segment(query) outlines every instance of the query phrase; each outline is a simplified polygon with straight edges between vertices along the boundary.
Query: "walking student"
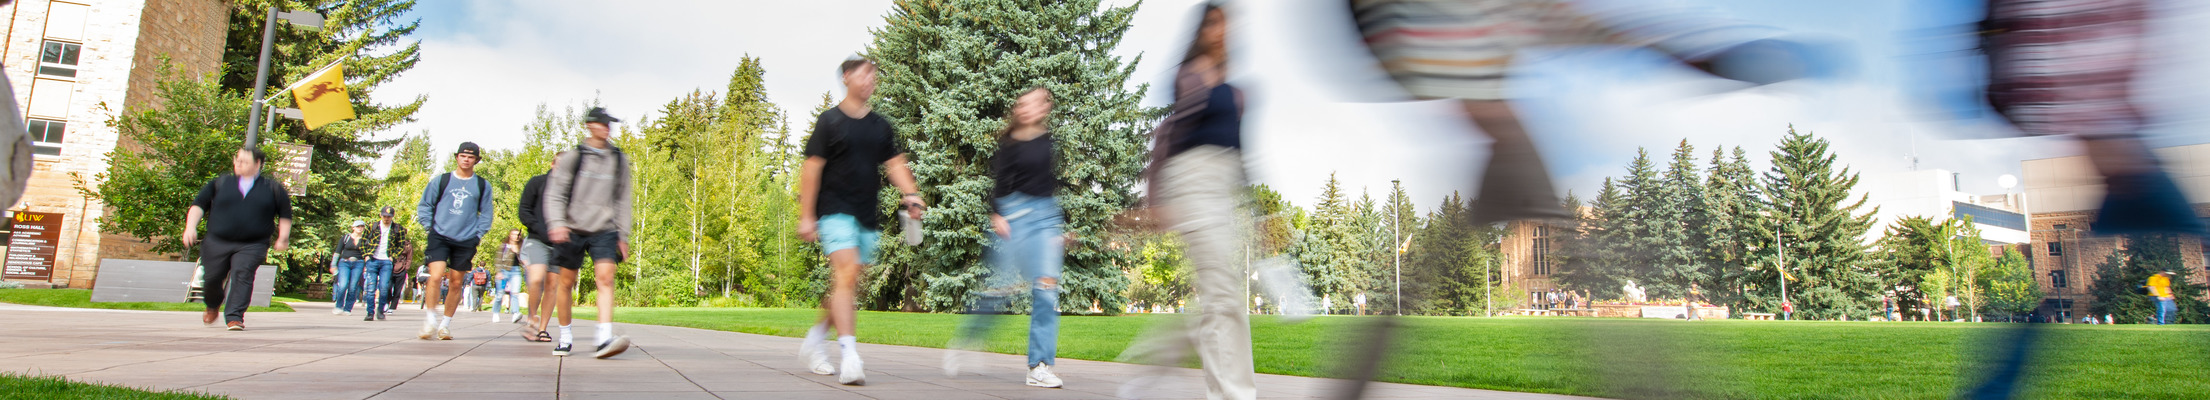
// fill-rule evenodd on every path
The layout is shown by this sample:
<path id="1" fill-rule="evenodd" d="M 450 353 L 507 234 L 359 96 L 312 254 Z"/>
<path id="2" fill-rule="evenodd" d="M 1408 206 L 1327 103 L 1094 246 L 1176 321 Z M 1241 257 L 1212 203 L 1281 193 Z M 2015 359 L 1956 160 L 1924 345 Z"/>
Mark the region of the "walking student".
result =
<path id="1" fill-rule="evenodd" d="M 994 180 L 990 220 L 996 241 L 989 251 L 990 274 L 979 302 L 946 352 L 944 374 L 955 377 L 967 362 L 965 352 L 980 349 L 981 342 L 1016 292 L 1025 288 L 1031 292 L 1026 385 L 1049 388 L 1060 388 L 1064 382 L 1054 373 L 1059 316 L 1058 303 L 1065 247 L 1063 214 L 1054 196 L 1059 185 L 1055 140 L 1049 132 L 1049 117 L 1054 105 L 1049 88 L 1039 86 L 1029 89 L 1016 100 L 1006 127 L 999 132 L 999 145 L 989 164 Z"/>
<path id="2" fill-rule="evenodd" d="M 379 221 L 367 230 L 367 240 L 362 244 L 368 252 L 362 272 L 364 299 L 369 306 L 368 314 L 364 316 L 364 321 L 384 320 L 396 306 L 404 266 L 409 257 L 405 227 L 393 220 L 395 211 L 391 206 L 381 208 Z"/>
<path id="3" fill-rule="evenodd" d="M 571 328 L 573 301 L 567 298 L 583 266 L 588 262 L 595 275 L 598 316 L 594 356 L 602 359 L 621 354 L 629 347 L 629 339 L 615 333 L 613 321 L 618 265 L 628 257 L 633 230 L 631 165 L 623 152 L 610 141 L 610 124 L 619 121 L 601 108 L 593 108 L 586 115 L 587 138 L 573 150 L 559 156 L 547 182 L 544 203 L 545 225 L 551 228 L 549 237 L 556 246 L 553 264 L 561 268 L 553 299 L 560 308 L 560 337 L 553 354 L 565 357 L 570 351 L 574 340 Z"/>
<path id="4" fill-rule="evenodd" d="M 799 349 L 811 372 L 824 375 L 837 374 L 840 384 L 864 385 L 863 363 L 856 349 L 855 306 L 859 276 L 873 260 L 883 217 L 877 199 L 885 178 L 900 190 L 901 203 L 912 218 L 921 219 L 925 206 L 906 161 L 906 154 L 888 120 L 873 111 L 868 103 L 878 79 L 876 66 L 866 58 L 854 57 L 843 62 L 839 68 L 847 93 L 837 106 L 822 112 L 804 148 L 799 197 L 800 219 L 797 233 L 806 241 L 819 242 L 832 267 L 831 284 L 824 306 L 824 318 L 809 330 Z M 840 364 L 829 364 L 825 342 L 832 328 L 843 351 Z"/>
<path id="5" fill-rule="evenodd" d="M 331 271 L 333 284 L 333 314 L 351 315 L 356 301 L 368 299 L 363 294 L 363 270 L 367 262 L 362 259 L 363 251 L 362 247 L 366 222 L 356 220 L 350 225 L 349 232 L 338 239 L 333 256 L 335 262 Z"/>
<path id="6" fill-rule="evenodd" d="M 425 259 L 431 277 L 426 281 L 446 289 L 442 295 L 436 288 L 424 288 L 424 304 L 428 317 L 418 338 L 425 340 L 451 340 L 449 325 L 469 282 L 466 275 L 472 268 L 472 261 L 481 238 L 491 227 L 494 217 L 493 191 L 485 178 L 477 175 L 474 170 L 481 157 L 481 148 L 473 142 L 463 142 L 454 155 L 455 169 L 430 180 L 418 204 L 416 218 L 426 231 Z M 441 314 L 438 307 L 441 302 L 443 306 Z"/>
<path id="7" fill-rule="evenodd" d="M 527 276 L 527 330 L 522 338 L 534 342 L 550 342 L 554 339 L 545 331 L 552 314 L 549 310 L 552 294 L 547 285 L 547 269 L 552 260 L 553 251 L 543 213 L 544 189 L 549 178 L 550 167 L 557 166 L 557 162 L 548 166 L 547 173 L 534 176 L 527 181 L 517 206 L 517 215 L 526 232 L 519 256 L 524 264 Z"/>
<path id="8" fill-rule="evenodd" d="M 512 229 L 507 234 L 500 247 L 497 264 L 498 270 L 493 291 L 492 312 L 492 322 L 496 323 L 504 319 L 508 322 L 520 321 L 522 312 L 520 294 L 523 277 L 520 257 L 523 233 L 518 229 Z M 512 314 L 511 319 L 505 317 Z"/>
<path id="9" fill-rule="evenodd" d="M 1146 172 L 1152 208 L 1160 212 L 1149 219 L 1181 235 L 1194 276 L 1198 315 L 1194 324 L 1176 325 L 1165 333 L 1153 333 L 1128 350 L 1128 357 L 1161 366 L 1181 366 L 1184 348 L 1195 347 L 1211 399 L 1252 399 L 1257 395 L 1248 317 L 1247 271 L 1243 264 L 1246 222 L 1236 209 L 1246 180 L 1241 151 L 1242 93 L 1226 81 L 1228 15 L 1217 5 L 1203 5 L 1197 28 L 1174 80 L 1175 96 L 1171 112 L 1154 137 L 1153 158 Z M 1123 385 L 1122 397 L 1137 397 L 1130 392 L 1145 390 L 1145 383 L 1158 379 L 1155 374 Z"/>
<path id="10" fill-rule="evenodd" d="M 2172 317 L 2177 311 L 2171 284 L 2171 279 L 2174 273 L 2170 271 L 2164 271 L 2153 275 L 2147 279 L 2146 284 L 2150 296 L 2154 297 L 2156 302 L 2155 324 L 2163 325 L 2172 323 Z"/>
<path id="11" fill-rule="evenodd" d="M 208 216 L 207 238 L 201 250 L 203 300 L 206 307 L 202 323 L 212 327 L 220 313 L 229 331 L 244 331 L 244 315 L 251 301 L 257 270 L 271 251 L 281 252 L 286 250 L 292 223 L 292 209 L 288 193 L 279 181 L 262 174 L 267 155 L 257 148 L 245 148 L 234 153 L 232 174 L 218 176 L 202 187 L 188 209 L 181 241 L 187 249 L 200 243 L 197 228 L 203 216 Z"/>

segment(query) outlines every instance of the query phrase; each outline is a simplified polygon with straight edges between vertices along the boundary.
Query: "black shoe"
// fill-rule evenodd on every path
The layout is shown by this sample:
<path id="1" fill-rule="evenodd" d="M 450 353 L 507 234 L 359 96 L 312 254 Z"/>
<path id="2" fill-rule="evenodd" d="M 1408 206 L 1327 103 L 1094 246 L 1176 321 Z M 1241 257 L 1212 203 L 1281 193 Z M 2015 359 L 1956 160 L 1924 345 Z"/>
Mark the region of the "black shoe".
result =
<path id="1" fill-rule="evenodd" d="M 364 317 L 363 321 L 372 321 L 376 319 L 375 313 L 371 313 L 367 315 L 364 315 Z"/>
<path id="2" fill-rule="evenodd" d="M 553 355 L 563 357 L 567 356 L 570 354 L 572 347 L 572 343 L 560 343 L 553 349 Z"/>
<path id="3" fill-rule="evenodd" d="M 605 343 L 600 344 L 595 353 L 595 358 L 604 359 L 623 353 L 630 347 L 630 343 L 626 336 L 621 336 Z"/>
<path id="4" fill-rule="evenodd" d="M 387 314 L 382 313 L 378 313 L 380 314 L 375 315 L 375 319 L 379 321 L 381 321 L 386 320 Z"/>

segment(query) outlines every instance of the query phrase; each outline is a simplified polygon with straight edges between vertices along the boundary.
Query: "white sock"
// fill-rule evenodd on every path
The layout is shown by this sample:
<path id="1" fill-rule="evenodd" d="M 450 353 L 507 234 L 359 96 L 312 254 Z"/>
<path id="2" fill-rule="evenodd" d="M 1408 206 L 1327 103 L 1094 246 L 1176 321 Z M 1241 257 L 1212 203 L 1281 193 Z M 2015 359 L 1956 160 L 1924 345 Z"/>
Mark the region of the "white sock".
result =
<path id="1" fill-rule="evenodd" d="M 803 341 L 804 347 L 819 349 L 827 339 L 829 335 L 829 327 L 826 322 L 822 322 L 815 325 L 809 329 Z"/>
<path id="2" fill-rule="evenodd" d="M 438 319 L 438 328 L 443 329 L 448 328 L 453 317 L 448 316 L 444 316 Z"/>
<path id="3" fill-rule="evenodd" d="M 595 340 L 595 343 L 599 345 L 603 345 L 609 342 L 613 339 L 613 323 L 602 323 L 597 325 Z"/>
<path id="4" fill-rule="evenodd" d="M 573 335 L 571 326 L 567 325 L 558 325 L 559 337 L 559 343 L 563 345 L 571 345 L 573 342 Z"/>
<path id="5" fill-rule="evenodd" d="M 849 359 L 853 359 L 858 357 L 856 346 L 856 336 L 841 336 L 836 340 L 842 345 L 843 357 Z"/>

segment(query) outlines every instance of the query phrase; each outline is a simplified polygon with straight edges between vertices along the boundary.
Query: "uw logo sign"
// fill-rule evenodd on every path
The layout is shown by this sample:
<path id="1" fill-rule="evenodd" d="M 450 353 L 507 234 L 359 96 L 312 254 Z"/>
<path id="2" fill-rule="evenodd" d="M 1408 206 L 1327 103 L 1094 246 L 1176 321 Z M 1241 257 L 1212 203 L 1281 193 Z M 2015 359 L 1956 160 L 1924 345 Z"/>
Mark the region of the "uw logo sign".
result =
<path id="1" fill-rule="evenodd" d="M 43 220 L 44 215 L 38 215 L 26 212 L 15 213 L 14 220 L 17 222 L 39 222 Z"/>

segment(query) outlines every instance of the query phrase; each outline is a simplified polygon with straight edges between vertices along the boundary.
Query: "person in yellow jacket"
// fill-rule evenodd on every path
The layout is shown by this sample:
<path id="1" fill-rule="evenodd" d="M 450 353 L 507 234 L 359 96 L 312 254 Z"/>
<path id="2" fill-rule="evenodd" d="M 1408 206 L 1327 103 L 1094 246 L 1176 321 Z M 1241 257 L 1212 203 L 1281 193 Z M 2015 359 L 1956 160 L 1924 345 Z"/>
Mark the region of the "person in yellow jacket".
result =
<path id="1" fill-rule="evenodd" d="M 2146 284 L 2150 295 L 2156 298 L 2157 309 L 2155 324 L 2162 325 L 2171 323 L 2171 317 L 2176 311 L 2173 293 L 2170 286 L 2173 273 L 2168 271 L 2155 274 L 2149 277 Z"/>

